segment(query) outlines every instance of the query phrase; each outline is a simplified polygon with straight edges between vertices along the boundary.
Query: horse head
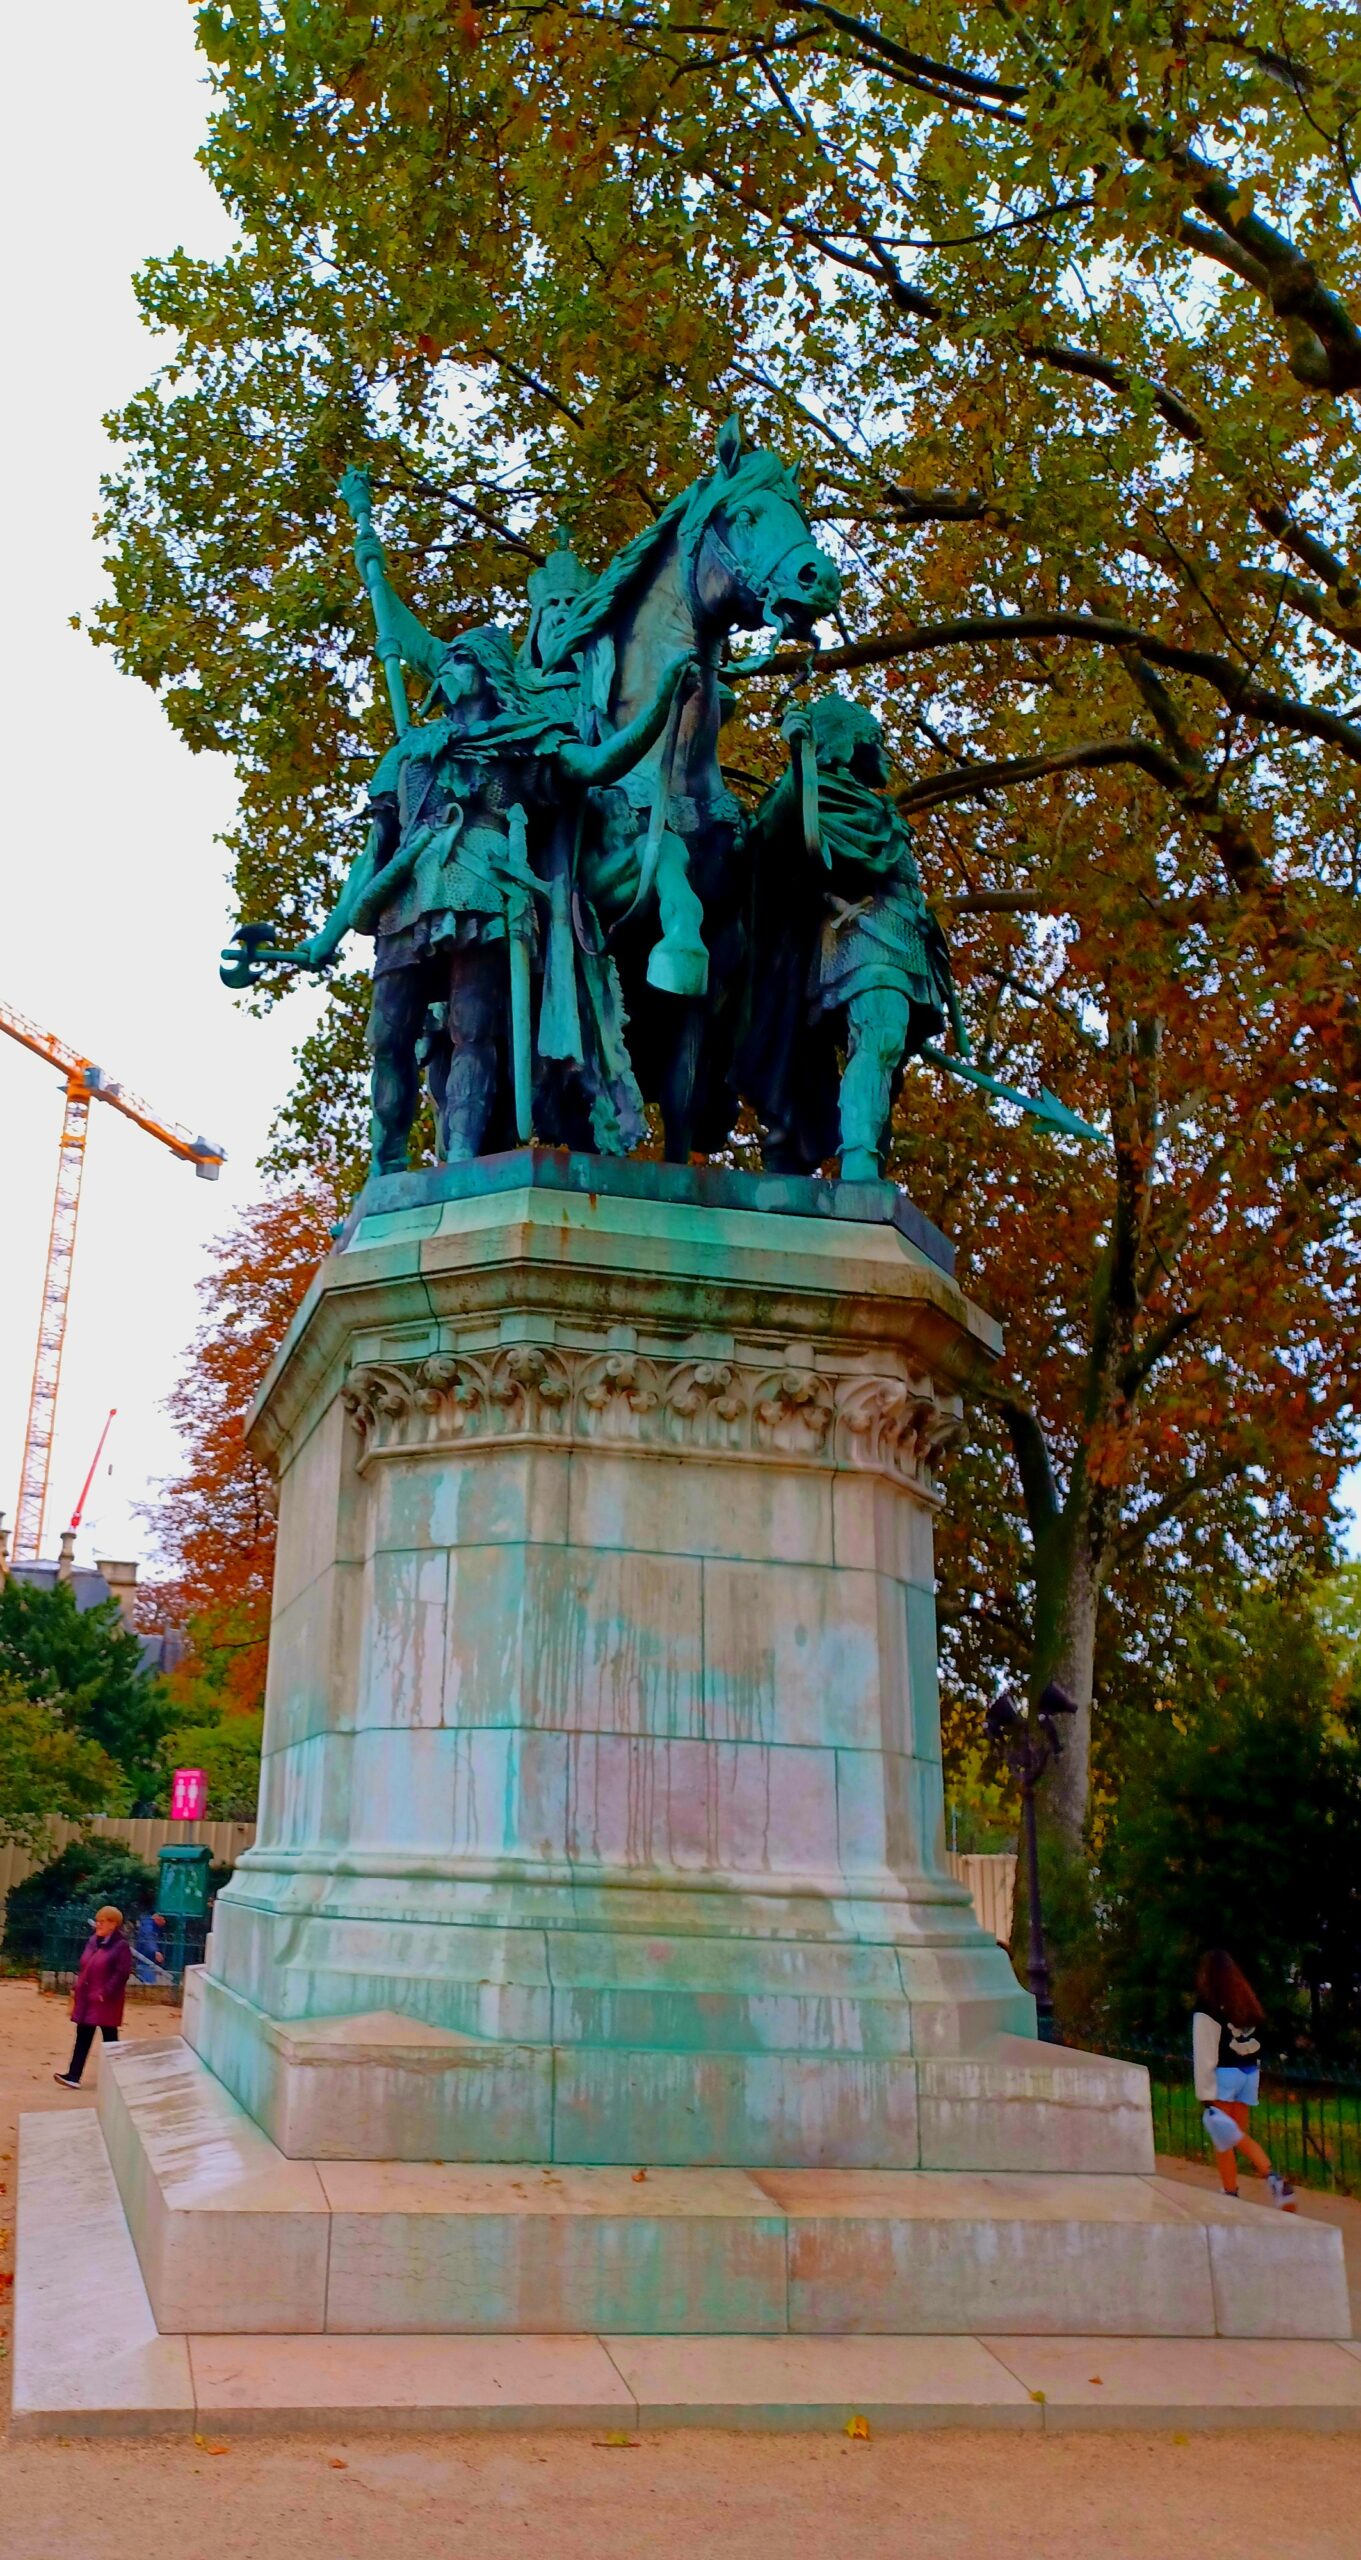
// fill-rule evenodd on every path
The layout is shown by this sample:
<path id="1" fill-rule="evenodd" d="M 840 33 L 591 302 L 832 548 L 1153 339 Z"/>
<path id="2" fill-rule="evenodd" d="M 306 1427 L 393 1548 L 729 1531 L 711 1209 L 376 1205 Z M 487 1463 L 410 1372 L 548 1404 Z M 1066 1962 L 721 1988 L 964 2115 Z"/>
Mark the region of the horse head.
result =
<path id="1" fill-rule="evenodd" d="M 743 451 L 740 426 L 733 419 L 719 432 L 716 471 L 692 491 L 679 531 L 697 623 L 715 628 L 770 626 L 787 638 L 810 639 L 817 619 L 835 608 L 842 588 L 837 564 L 814 543 L 795 476 L 772 451 Z"/>

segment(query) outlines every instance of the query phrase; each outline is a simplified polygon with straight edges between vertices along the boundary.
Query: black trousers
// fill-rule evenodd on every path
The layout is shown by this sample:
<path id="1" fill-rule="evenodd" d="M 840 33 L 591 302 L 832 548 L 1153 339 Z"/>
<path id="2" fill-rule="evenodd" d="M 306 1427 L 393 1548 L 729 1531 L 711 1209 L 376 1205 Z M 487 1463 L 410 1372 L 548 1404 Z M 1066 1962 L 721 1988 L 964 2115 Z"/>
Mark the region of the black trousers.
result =
<path id="1" fill-rule="evenodd" d="M 458 1163 L 515 1143 L 507 1048 L 509 984 L 505 941 L 442 946 L 410 963 L 383 969 L 375 975 L 367 1036 L 373 1063 L 371 1091 L 373 1164 L 380 1171 L 406 1170 L 408 1137 L 418 1109 L 422 1064 L 435 1109 L 441 1158 Z"/>
<path id="2" fill-rule="evenodd" d="M 67 2076 L 77 2081 L 81 2078 L 96 2032 L 95 2025 L 79 2023 L 76 2027 L 73 2051 Z M 119 2041 L 119 2030 L 115 2027 L 103 2026 L 99 2031 L 106 2043 Z"/>

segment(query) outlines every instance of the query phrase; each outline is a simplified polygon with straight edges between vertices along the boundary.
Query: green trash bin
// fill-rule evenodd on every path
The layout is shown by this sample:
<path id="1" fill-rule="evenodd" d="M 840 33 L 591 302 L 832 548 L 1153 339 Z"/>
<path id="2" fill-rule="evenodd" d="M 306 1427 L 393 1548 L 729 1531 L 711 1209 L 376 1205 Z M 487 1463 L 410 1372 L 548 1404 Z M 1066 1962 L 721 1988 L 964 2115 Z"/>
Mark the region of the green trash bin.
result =
<path id="1" fill-rule="evenodd" d="M 207 1916 L 210 1854 L 206 1845 L 185 1844 L 162 1847 L 159 1854 L 158 1910 L 168 1919 L 201 1920 Z"/>

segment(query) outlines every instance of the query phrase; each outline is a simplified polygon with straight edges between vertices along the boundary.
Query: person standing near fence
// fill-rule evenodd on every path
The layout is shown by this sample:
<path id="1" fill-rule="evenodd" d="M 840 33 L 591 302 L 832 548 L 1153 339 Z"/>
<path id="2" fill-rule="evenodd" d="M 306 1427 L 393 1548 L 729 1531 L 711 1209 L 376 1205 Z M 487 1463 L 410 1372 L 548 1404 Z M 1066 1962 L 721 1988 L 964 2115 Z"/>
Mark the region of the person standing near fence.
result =
<path id="1" fill-rule="evenodd" d="M 1269 2157 L 1248 2130 L 1249 2113 L 1258 2098 L 1264 2012 L 1258 1998 L 1231 1956 L 1223 1950 L 1211 1950 L 1202 1957 L 1197 1976 L 1197 2003 L 1192 2022 L 1194 2084 L 1197 2097 L 1205 2102 L 1202 2120 L 1214 2150 L 1222 2186 L 1229 2197 L 1238 2195 L 1238 2153 L 1266 2180 L 1272 2203 L 1284 2210 L 1295 2211 L 1295 2192 L 1288 2179 L 1273 2170 Z"/>
<path id="2" fill-rule="evenodd" d="M 123 1914 L 115 1906 L 102 1906 L 95 1916 L 93 1931 L 82 1954 L 74 1988 L 71 2014 L 76 2030 L 71 2061 L 66 2071 L 53 2074 L 60 2086 L 77 2089 L 97 2028 L 106 2043 L 117 2042 L 124 2010 L 127 1983 L 134 1964 L 133 1951 L 123 1933 Z"/>
<path id="3" fill-rule="evenodd" d="M 171 1979 L 167 1964 L 169 1937 L 166 1920 L 162 1914 L 144 1912 L 136 1923 L 133 1940 L 134 1966 L 138 1982 L 150 1986 L 167 1985 Z"/>

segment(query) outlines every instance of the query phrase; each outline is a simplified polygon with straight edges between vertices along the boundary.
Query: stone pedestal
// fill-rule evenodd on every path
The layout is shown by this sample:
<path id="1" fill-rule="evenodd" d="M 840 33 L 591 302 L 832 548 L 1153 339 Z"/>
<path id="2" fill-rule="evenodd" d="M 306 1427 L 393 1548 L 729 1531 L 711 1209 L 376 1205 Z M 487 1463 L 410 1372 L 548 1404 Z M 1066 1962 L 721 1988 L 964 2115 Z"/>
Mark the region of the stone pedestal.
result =
<path id="1" fill-rule="evenodd" d="M 291 2157 L 912 2168 L 921 2160 L 922 2069 L 1033 2031 L 1032 2004 L 945 1868 L 931 1560 L 937 1460 L 960 1432 L 960 1384 L 997 1355 L 997 1331 L 953 1283 L 949 1249 L 888 1187 L 817 1184 L 530 1154 L 373 1185 L 301 1309 L 259 1401 L 252 1444 L 279 1469 L 279 1544 L 259 1836 L 221 1897 L 189 2034 L 203 2059 Z M 997 2103 L 976 2079 L 944 2100 L 966 2166 L 972 2109 L 995 2154 Z M 1135 2167 L 1111 2127 L 1112 2156 L 1080 2165 Z"/>
<path id="2" fill-rule="evenodd" d="M 999 2386 L 1031 2417 L 1073 2339 L 1159 2343 L 1336 2340 L 1349 2324 L 1339 2232 L 1155 2179 L 1146 2073 L 1035 2042 L 1031 2003 L 943 1864 L 931 1553 L 935 1461 L 958 1429 L 960 1386 L 997 1336 L 953 1285 L 947 1250 L 885 1185 L 864 1189 L 526 1156 L 372 1187 L 301 1309 L 259 1402 L 254 1444 L 278 1461 L 280 1531 L 260 1835 L 218 1902 L 207 1963 L 186 1982 L 185 2040 L 105 2049 L 99 2123 L 24 2120 L 15 2401 L 21 2425 L 174 2423 L 290 2424 L 323 2409 L 352 2423 L 592 2423 L 614 2392 L 742 2422 L 795 2423 L 851 2387 L 856 2409 L 900 2406 L 992 2411 Z M 1033 2395 L 992 2372 L 981 2338 L 1054 2342 Z M 92 2400 L 90 2323 L 115 2349 Z M 931 2348 L 911 2387 L 900 2382 L 914 2340 Z M 1319 2407 L 1347 2397 L 1318 2367 Z"/>

